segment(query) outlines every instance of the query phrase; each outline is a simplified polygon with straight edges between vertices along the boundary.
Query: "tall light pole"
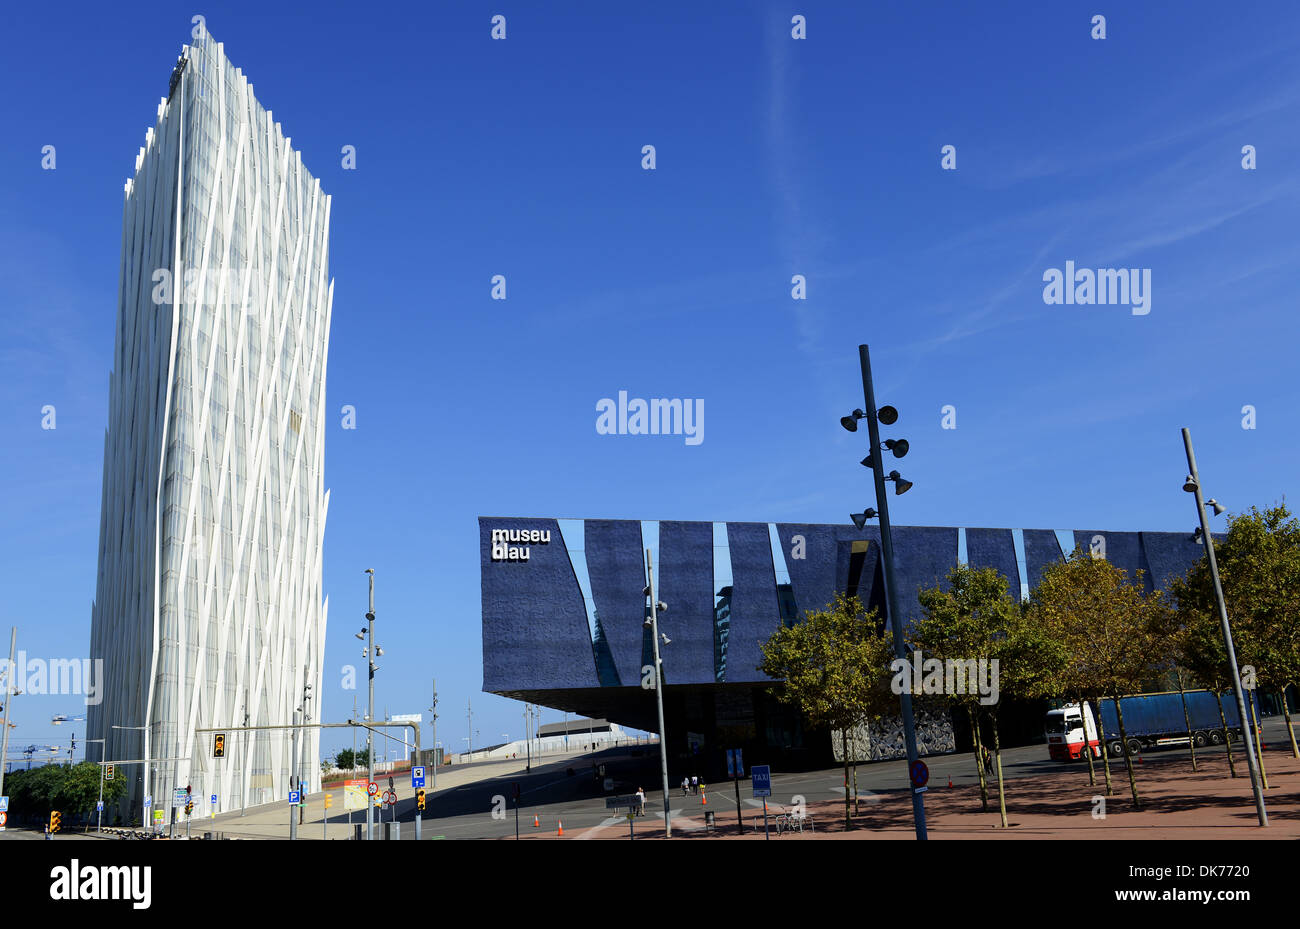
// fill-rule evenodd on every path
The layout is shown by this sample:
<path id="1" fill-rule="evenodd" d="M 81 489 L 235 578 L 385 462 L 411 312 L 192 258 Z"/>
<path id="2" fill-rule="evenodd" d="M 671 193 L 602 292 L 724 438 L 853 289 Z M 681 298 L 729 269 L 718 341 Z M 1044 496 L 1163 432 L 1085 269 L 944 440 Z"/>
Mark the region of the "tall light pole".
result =
<path id="1" fill-rule="evenodd" d="M 896 657 L 906 660 L 901 614 L 898 607 L 892 536 L 888 513 L 885 483 L 887 479 L 895 481 L 897 495 L 913 486 L 896 471 L 884 472 L 883 453 L 887 447 L 897 457 L 903 457 L 909 449 L 905 440 L 893 441 L 882 446 L 879 435 L 879 420 L 883 418 L 885 425 L 892 425 L 897 419 L 897 411 L 891 406 L 876 409 L 868 346 L 862 343 L 859 348 L 865 408 L 841 419 L 842 425 L 851 432 L 857 430 L 857 420 L 867 418 L 871 453 L 862 463 L 872 470 L 881 531 L 884 577 L 890 625 L 892 629 Z M 916 738 L 911 694 L 904 688 L 900 699 L 909 774 L 919 759 Z M 927 840 L 925 812 L 922 788 L 912 783 L 912 799 L 916 836 L 918 840 Z M 855 516 L 854 522 L 860 530 L 872 511 L 868 510 L 861 517 Z"/>
<path id="2" fill-rule="evenodd" d="M 98 739 L 85 739 L 84 742 L 97 742 L 101 744 L 100 777 L 98 802 L 97 803 L 97 832 L 102 832 L 102 814 L 103 794 L 105 767 L 103 757 L 106 740 L 102 738 Z M 0 769 L 4 766 L 0 763 Z"/>
<path id="3" fill-rule="evenodd" d="M 1259 770 L 1243 694 L 1229 621 L 1217 566 L 1216 558 L 1200 484 L 1189 429 L 1183 428 L 1182 433 L 1190 472 L 1183 489 L 1194 494 L 1201 530 L 1202 538 L 1209 564 L 1227 657 L 1229 663 L 1234 693 L 1242 725 L 1247 758 L 1259 825 L 1265 827 L 1268 823 Z M 1210 501 L 1218 513 L 1222 508 L 1215 501 Z"/>
<path id="4" fill-rule="evenodd" d="M 526 703 L 523 713 L 525 724 L 525 730 L 524 737 L 526 745 L 526 771 L 531 771 L 531 748 L 530 727 L 531 705 Z"/>
<path id="5" fill-rule="evenodd" d="M 150 790 L 148 774 L 148 743 L 142 738 L 142 744 L 146 750 L 144 754 L 145 759 L 142 777 L 142 790 Z M 142 828 L 147 832 L 151 827 L 147 814 L 151 807 L 142 803 Z M 140 731 L 147 734 L 149 726 L 127 726 L 111 725 L 110 728 L 116 730 L 127 730 Z"/>
<path id="6" fill-rule="evenodd" d="M 241 763 L 237 771 L 240 781 L 241 808 L 240 817 L 245 816 L 246 802 L 245 769 L 249 761 L 250 752 L 247 740 L 253 736 L 251 732 L 246 731 L 240 734 L 244 737 L 240 739 L 241 753 Z M 248 701 L 249 697 L 249 690 L 246 686 L 243 717 L 243 725 L 246 729 L 249 725 Z"/>
<path id="7" fill-rule="evenodd" d="M 302 773 L 306 767 L 305 759 L 308 749 L 308 736 L 307 725 L 310 719 L 309 703 L 311 698 L 312 684 L 305 680 L 302 700 L 303 700 L 301 717 L 302 729 L 299 751 L 295 753 L 295 760 L 297 784 L 300 795 L 300 803 L 298 813 L 298 821 L 300 825 L 305 821 L 305 792 Z M 308 668 L 304 667 L 304 679 L 308 674 Z"/>
<path id="8" fill-rule="evenodd" d="M 437 785 L 438 751 L 437 728 L 437 723 L 438 715 L 436 711 L 438 703 L 436 684 L 436 679 L 433 679 L 433 687 L 432 704 L 429 709 L 431 714 L 433 750 L 432 755 L 432 789 L 436 791 Z"/>
<path id="9" fill-rule="evenodd" d="M 467 699 L 467 723 L 468 727 L 467 748 L 467 753 L 470 761 L 472 761 L 473 748 L 472 747 L 473 728 L 472 723 L 472 700 Z"/>
<path id="10" fill-rule="evenodd" d="M 656 700 L 658 720 L 663 800 L 665 824 L 665 838 L 671 838 L 670 803 L 666 753 L 666 739 L 662 691 L 664 682 L 659 647 L 659 632 L 657 626 L 657 615 L 661 609 L 666 611 L 667 607 L 657 602 L 655 593 L 651 549 L 646 549 L 645 554 L 647 585 L 643 591 L 650 601 L 650 626 L 652 634 Z"/>
<path id="11" fill-rule="evenodd" d="M 374 569 L 366 569 L 369 590 L 367 620 L 368 692 L 369 690 L 367 723 L 374 725 L 374 680 L 376 668 L 375 659 L 375 649 L 373 631 L 375 618 L 374 599 Z M 369 724 L 367 730 L 368 775 L 367 784 L 374 783 L 373 730 Z M 374 806 L 367 798 L 367 840 L 373 840 Z"/>
<path id="12" fill-rule="evenodd" d="M 3 718 L 0 722 L 0 729 L 4 730 L 0 738 L 0 795 L 3 795 L 3 787 L 9 735 L 9 710 L 11 698 L 15 692 L 12 679 L 15 671 L 14 658 L 14 653 L 16 642 L 16 626 L 11 628 L 11 642 L 8 661 L 4 669 L 3 712 Z"/>

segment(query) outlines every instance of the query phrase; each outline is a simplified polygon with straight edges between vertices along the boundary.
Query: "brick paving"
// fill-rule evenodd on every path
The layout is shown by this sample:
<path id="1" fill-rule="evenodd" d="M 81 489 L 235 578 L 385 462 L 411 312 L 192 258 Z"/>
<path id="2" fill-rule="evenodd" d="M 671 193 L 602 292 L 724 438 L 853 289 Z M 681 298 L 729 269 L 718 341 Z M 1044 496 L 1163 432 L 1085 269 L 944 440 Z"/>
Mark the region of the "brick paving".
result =
<path id="1" fill-rule="evenodd" d="M 1265 748 L 1264 759 L 1270 788 L 1265 793 L 1270 825 L 1266 830 L 1258 826 L 1245 757 L 1236 751 L 1238 777 L 1231 779 L 1226 758 L 1221 752 L 1198 757 L 1198 771 L 1193 774 L 1187 754 L 1150 753 L 1134 764 L 1141 806 L 1134 807 L 1123 759 L 1112 760 L 1113 795 L 1106 797 L 1101 762 L 1097 762 L 1097 786 L 1090 786 L 1086 764 L 1070 763 L 1070 770 L 1015 778 L 1006 782 L 1008 828 L 1001 828 L 995 783 L 990 784 L 988 813 L 981 810 L 978 786 L 932 786 L 925 794 L 928 836 L 932 839 L 1293 839 L 1300 838 L 1300 760 L 1292 757 L 1289 744 L 1275 743 Z M 782 835 L 778 841 L 793 842 L 823 839 L 915 839 L 910 797 L 905 789 L 874 794 L 845 829 L 842 799 L 808 804 L 815 830 Z M 746 834 L 739 836 L 734 807 L 713 803 L 718 828 L 706 833 L 702 807 L 693 802 L 673 817 L 673 838 L 763 840 L 762 815 L 748 807 L 744 810 Z M 610 818 L 605 824 L 583 830 L 565 829 L 564 839 L 628 839 L 627 820 Z M 663 838 L 662 820 L 651 815 L 635 820 L 636 838 Z M 1095 797 L 1105 797 L 1104 818 L 1094 816 Z M 528 838 L 557 838 L 554 829 L 531 833 Z M 772 838 L 777 840 L 773 813 Z"/>

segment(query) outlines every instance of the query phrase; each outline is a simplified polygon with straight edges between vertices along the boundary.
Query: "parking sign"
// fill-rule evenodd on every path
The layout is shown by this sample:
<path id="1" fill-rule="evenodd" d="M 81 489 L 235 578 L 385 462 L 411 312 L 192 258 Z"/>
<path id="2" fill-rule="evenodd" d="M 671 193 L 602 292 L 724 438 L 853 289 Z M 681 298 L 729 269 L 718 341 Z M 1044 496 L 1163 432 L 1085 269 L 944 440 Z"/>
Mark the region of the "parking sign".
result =
<path id="1" fill-rule="evenodd" d="M 412 766 L 412 787 L 417 789 L 425 787 L 425 766 Z"/>

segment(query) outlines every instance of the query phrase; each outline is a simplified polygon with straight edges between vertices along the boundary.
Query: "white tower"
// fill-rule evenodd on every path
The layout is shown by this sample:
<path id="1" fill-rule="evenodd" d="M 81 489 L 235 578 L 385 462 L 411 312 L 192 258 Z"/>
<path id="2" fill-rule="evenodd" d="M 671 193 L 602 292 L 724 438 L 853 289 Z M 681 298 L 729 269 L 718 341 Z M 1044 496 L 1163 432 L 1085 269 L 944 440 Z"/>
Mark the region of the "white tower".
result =
<path id="1" fill-rule="evenodd" d="M 319 789 L 318 730 L 307 730 L 294 760 L 289 730 L 226 734 L 224 759 L 213 758 L 210 727 L 291 724 L 298 708 L 318 722 L 320 686 L 327 608 L 322 589 L 322 543 L 329 497 L 324 485 L 325 380 L 333 286 L 328 274 L 329 200 L 240 71 L 228 62 L 222 46 L 205 33 L 184 49 L 125 189 L 119 305 L 105 446 L 97 592 L 92 611 L 91 656 L 104 659 L 104 700 L 89 711 L 89 737 L 103 739 L 106 760 L 182 759 L 118 768 L 130 780 L 129 815 L 138 815 L 144 794 L 165 811 L 172 786 L 193 786 L 198 813 L 215 793 L 221 810 L 284 798 L 291 775 L 302 774 L 308 789 Z"/>

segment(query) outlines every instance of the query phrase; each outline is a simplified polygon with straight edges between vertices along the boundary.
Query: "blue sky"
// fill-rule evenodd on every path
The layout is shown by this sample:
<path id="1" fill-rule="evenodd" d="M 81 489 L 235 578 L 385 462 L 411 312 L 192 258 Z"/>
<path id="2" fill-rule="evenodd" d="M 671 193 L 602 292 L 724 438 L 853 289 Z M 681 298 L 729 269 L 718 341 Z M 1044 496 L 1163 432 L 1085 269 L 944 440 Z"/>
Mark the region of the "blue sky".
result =
<path id="1" fill-rule="evenodd" d="M 425 711 L 437 676 L 444 745 L 463 745 L 466 700 L 474 699 L 479 742 L 522 733 L 521 705 L 482 693 L 477 517 L 481 515 L 838 522 L 872 502 L 862 437 L 841 431 L 837 418 L 861 403 L 856 345 L 870 343 L 880 402 L 896 405 L 912 451 L 900 467 L 916 488 L 890 503 L 896 524 L 1186 530 L 1194 525 L 1179 427 L 1191 427 L 1207 492 L 1234 509 L 1275 502 L 1291 489 L 1297 458 L 1297 212 L 1300 196 L 1300 8 L 1291 3 L 1141 3 L 800 3 L 506 4 L 317 5 L 286 13 L 259 4 L 139 4 L 129 15 L 101 4 L 10 5 L 0 32 L 0 296 L 1 559 L 5 590 L 0 622 L 31 656 L 83 656 L 88 648 L 120 249 L 122 188 L 198 12 L 333 198 L 331 271 L 336 283 L 328 378 L 326 589 L 331 597 L 324 698 L 331 719 L 352 711 L 338 668 L 361 660 L 353 634 L 365 609 L 365 567 L 375 567 L 383 660 L 376 701 L 392 713 Z M 1081 267 L 1151 269 L 1151 313 L 1134 316 L 1126 305 L 1045 305 L 1042 273 L 1069 260 Z M 618 394 L 704 400 L 705 437 L 597 435 L 596 402 Z M 44 719 L 79 710 L 77 697 L 19 698 L 11 747 L 68 739 Z M 507 16 L 507 40 L 489 38 L 495 13 Z M 807 40 L 790 38 L 793 14 L 807 16 Z M 806 275 L 807 300 L 791 299 L 792 275 Z M 940 169 L 942 146 L 956 146 L 957 170 Z M 357 407 L 357 429 L 341 429 L 342 405 Z M 1094 13 L 1107 15 L 1105 40 L 1090 38 Z M 41 430 L 43 405 L 57 407 L 57 429 Z M 507 300 L 490 299 L 495 274 L 506 275 Z M 341 168 L 342 146 L 356 145 L 356 171 Z M 1242 146 L 1255 146 L 1258 169 L 1242 170 Z M 56 170 L 41 169 L 42 146 L 56 146 Z M 956 407 L 957 429 L 941 428 L 942 407 Z M 645 144 L 656 146 L 656 170 L 641 169 Z M 1256 407 L 1257 428 L 1242 429 L 1244 405 Z"/>

